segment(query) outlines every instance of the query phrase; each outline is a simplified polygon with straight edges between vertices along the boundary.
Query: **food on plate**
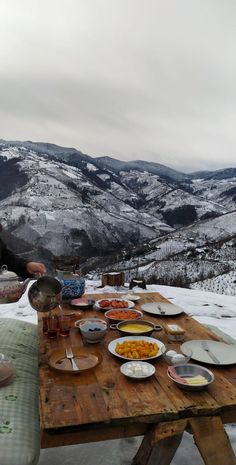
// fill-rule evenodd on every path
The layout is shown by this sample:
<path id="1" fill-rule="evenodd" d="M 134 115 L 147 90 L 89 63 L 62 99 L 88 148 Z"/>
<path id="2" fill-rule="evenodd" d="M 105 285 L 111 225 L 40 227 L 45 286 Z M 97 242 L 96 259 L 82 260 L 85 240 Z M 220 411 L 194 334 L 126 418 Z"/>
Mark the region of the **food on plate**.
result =
<path id="1" fill-rule="evenodd" d="M 125 320 L 136 319 L 140 317 L 140 314 L 133 310 L 110 310 L 104 315 L 106 316 L 110 319 L 119 320 Z"/>
<path id="2" fill-rule="evenodd" d="M 112 299 L 110 300 L 106 299 L 102 299 L 104 300 L 100 300 L 99 303 L 100 308 L 128 308 L 129 305 L 127 301 L 119 299 Z"/>
<path id="3" fill-rule="evenodd" d="M 174 350 L 170 350 L 166 352 L 166 354 L 168 357 L 172 357 L 178 353 Z"/>
<path id="4" fill-rule="evenodd" d="M 182 340 L 185 333 L 185 331 L 180 325 L 176 324 L 167 324 L 166 327 L 166 333 L 169 340 L 176 341 L 180 341 Z"/>
<path id="5" fill-rule="evenodd" d="M 122 323 L 122 328 L 121 326 L 122 331 L 132 333 L 139 333 L 137 332 L 144 333 L 153 330 L 153 326 L 147 324 L 137 323 Z"/>
<path id="6" fill-rule="evenodd" d="M 178 353 L 177 353 L 173 355 L 172 358 L 171 362 L 174 364 L 179 363 L 184 363 L 186 358 L 185 355 Z"/>
<path id="7" fill-rule="evenodd" d="M 159 350 L 157 343 L 152 343 L 142 340 L 130 340 L 121 343 L 117 343 L 115 349 L 116 353 L 124 357 L 131 359 L 135 359 L 148 358 L 156 356 Z"/>
<path id="8" fill-rule="evenodd" d="M 149 372 L 150 374 L 150 368 L 149 370 L 148 366 L 144 365 L 141 363 L 135 362 L 131 363 L 129 362 L 126 369 L 126 375 L 131 376 L 148 376 Z"/>
<path id="9" fill-rule="evenodd" d="M 196 385 L 200 385 L 209 383 L 208 382 L 208 381 L 205 377 L 201 375 L 196 375 L 198 376 L 182 378 L 187 384 Z"/>

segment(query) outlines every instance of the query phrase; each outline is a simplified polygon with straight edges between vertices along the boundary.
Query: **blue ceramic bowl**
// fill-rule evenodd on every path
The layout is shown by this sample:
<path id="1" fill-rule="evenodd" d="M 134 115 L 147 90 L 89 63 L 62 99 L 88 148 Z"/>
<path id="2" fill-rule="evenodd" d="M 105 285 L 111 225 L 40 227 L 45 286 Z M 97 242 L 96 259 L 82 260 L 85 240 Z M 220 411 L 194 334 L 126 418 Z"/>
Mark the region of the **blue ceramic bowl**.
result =
<path id="1" fill-rule="evenodd" d="M 76 279 L 61 279 L 59 280 L 62 285 L 62 299 L 68 301 L 80 297 L 84 294 L 85 288 L 85 279 L 81 277 L 82 278 Z"/>

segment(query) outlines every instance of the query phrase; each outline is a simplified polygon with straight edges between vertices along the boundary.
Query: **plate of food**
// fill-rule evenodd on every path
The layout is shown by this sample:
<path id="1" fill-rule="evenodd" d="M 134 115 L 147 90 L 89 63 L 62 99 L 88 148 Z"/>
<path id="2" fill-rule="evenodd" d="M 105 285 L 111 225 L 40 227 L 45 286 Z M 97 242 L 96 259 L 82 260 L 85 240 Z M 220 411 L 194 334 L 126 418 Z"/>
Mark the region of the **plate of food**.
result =
<path id="1" fill-rule="evenodd" d="M 116 339 L 110 342 L 108 346 L 108 349 L 110 353 L 120 358 L 127 360 L 141 360 L 145 361 L 147 360 L 154 359 L 162 355 L 165 350 L 165 345 L 159 340 L 151 337 L 145 336 L 125 336 Z"/>
<path id="2" fill-rule="evenodd" d="M 96 307 L 101 310 L 105 310 L 104 311 L 112 309 L 129 309 L 134 307 L 135 305 L 135 303 L 131 301 L 125 299 L 119 298 L 121 299 L 115 298 L 106 298 L 108 299 L 103 299 L 96 301 Z"/>
<path id="3" fill-rule="evenodd" d="M 119 322 L 126 320 L 137 320 L 143 317 L 143 313 L 141 311 L 132 309 L 120 309 L 116 308 L 118 309 L 112 309 L 105 312 L 104 316 L 112 322 L 112 323 Z"/>
<path id="4" fill-rule="evenodd" d="M 148 377 L 152 376 L 155 372 L 155 367 L 151 364 L 147 362 L 141 361 L 129 361 L 121 365 L 120 369 L 121 373 L 130 378 L 139 380 L 148 378 Z"/>

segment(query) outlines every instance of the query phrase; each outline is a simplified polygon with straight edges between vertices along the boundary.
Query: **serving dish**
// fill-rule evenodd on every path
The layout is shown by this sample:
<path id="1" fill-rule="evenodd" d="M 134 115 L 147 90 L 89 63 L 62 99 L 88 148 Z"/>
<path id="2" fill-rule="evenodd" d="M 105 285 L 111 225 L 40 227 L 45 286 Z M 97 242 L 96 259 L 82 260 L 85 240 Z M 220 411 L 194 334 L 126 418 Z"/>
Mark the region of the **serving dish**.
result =
<path id="1" fill-rule="evenodd" d="M 181 350 L 184 354 L 188 350 L 192 350 L 192 354 L 191 358 L 197 361 L 213 365 L 230 365 L 236 363 L 236 344 L 227 344 L 211 340 L 192 340 L 185 342 L 181 345 Z"/>
<path id="2" fill-rule="evenodd" d="M 165 349 L 165 345 L 159 340 L 148 336 L 125 336 L 116 339 L 110 342 L 108 346 L 108 350 L 111 354 L 116 356 L 122 359 L 129 360 L 142 360 L 144 361 L 154 359 L 160 357 Z M 118 343 L 121 344 L 124 342 L 128 342 L 129 341 L 142 341 L 154 344 L 156 344 L 158 348 L 158 351 L 156 355 L 148 357 L 145 357 L 133 358 L 118 354 L 116 351 L 116 347 Z"/>
<path id="3" fill-rule="evenodd" d="M 121 365 L 120 369 L 121 373 L 130 378 L 133 379 L 139 380 L 148 378 L 154 374 L 156 370 L 154 366 L 151 364 L 147 362 L 141 361 L 130 361 Z"/>
<path id="4" fill-rule="evenodd" d="M 180 314 L 184 312 L 184 310 L 180 307 L 171 303 L 160 302 L 156 303 L 155 302 L 151 302 L 151 303 L 142 304 L 141 309 L 150 314 L 166 317 Z"/>
<path id="5" fill-rule="evenodd" d="M 143 317 L 143 313 L 141 311 L 133 309 L 112 309 L 105 312 L 104 316 L 108 319 L 114 323 L 115 322 L 120 322 L 126 320 L 130 320 L 134 321 L 139 319 Z"/>
<path id="6" fill-rule="evenodd" d="M 102 355 L 99 353 L 91 353 L 87 354 L 83 353 L 79 347 L 73 346 L 72 349 L 74 355 L 74 359 L 77 366 L 78 366 L 79 370 L 73 370 L 71 362 L 66 356 L 65 350 L 64 348 L 51 351 L 48 355 L 48 362 L 49 366 L 56 370 L 66 373 L 78 374 L 85 371 L 95 368 L 99 364 L 101 363 L 102 359 Z"/>
<path id="7" fill-rule="evenodd" d="M 214 380 L 214 375 L 211 371 L 204 367 L 198 365 L 192 364 L 184 364 L 180 365 L 175 365 L 168 367 L 167 374 L 170 379 L 181 389 L 192 391 L 198 391 L 203 389 L 209 386 Z M 199 376 L 206 380 L 200 384 L 189 384 L 185 381 Z"/>
<path id="8" fill-rule="evenodd" d="M 129 300 L 124 299 L 120 298 L 121 299 L 115 298 L 109 298 L 105 299 L 96 300 L 95 305 L 98 309 L 106 311 L 107 310 L 120 308 L 118 309 L 129 309 L 134 307 L 135 305 L 135 303 Z"/>
<path id="9" fill-rule="evenodd" d="M 158 325 L 154 325 L 152 322 L 145 320 L 136 321 L 132 320 L 127 320 L 123 321 L 118 322 L 120 323 L 110 325 L 110 328 L 113 329 L 120 331 L 122 334 L 127 335 L 151 335 L 153 331 L 160 331 L 162 330 L 162 326 Z"/>
<path id="10" fill-rule="evenodd" d="M 192 353 L 192 352 L 189 348 L 188 352 L 187 349 L 184 355 L 180 350 L 178 352 L 174 350 L 168 350 L 163 353 L 163 356 L 166 362 L 170 365 L 180 365 L 188 363 L 191 357 Z"/>
<path id="11" fill-rule="evenodd" d="M 95 302 L 95 300 L 94 299 L 82 297 L 83 298 L 72 299 L 70 303 L 72 306 L 77 307 L 82 310 L 83 309 L 88 309 L 92 308 Z"/>

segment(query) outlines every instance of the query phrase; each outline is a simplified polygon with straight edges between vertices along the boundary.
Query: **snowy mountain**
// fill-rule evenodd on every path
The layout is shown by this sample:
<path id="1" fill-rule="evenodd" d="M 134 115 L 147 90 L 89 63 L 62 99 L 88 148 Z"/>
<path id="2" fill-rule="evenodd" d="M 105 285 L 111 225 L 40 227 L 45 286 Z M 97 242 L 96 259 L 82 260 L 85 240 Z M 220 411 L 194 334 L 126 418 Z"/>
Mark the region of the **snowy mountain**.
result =
<path id="1" fill-rule="evenodd" d="M 143 257 L 143 262 L 160 260 L 154 249 L 169 250 L 168 256 L 187 253 L 190 249 L 208 241 L 210 236 L 215 236 L 210 240 L 217 241 L 223 236 L 228 237 L 230 221 L 228 214 L 236 209 L 236 182 L 235 169 L 221 170 L 214 172 L 205 172 L 201 177 L 182 173 L 160 164 L 142 161 L 124 162 L 107 157 L 93 158 L 72 148 L 64 148 L 53 144 L 0 140 L 0 192 L 1 222 L 5 230 L 5 238 L 17 252 L 23 252 L 27 256 L 44 259 L 50 265 L 56 260 L 75 261 L 78 256 L 82 262 L 91 257 L 99 257 L 96 262 L 109 267 L 112 261 L 121 262 L 125 254 L 129 256 L 130 250 L 138 249 L 131 254 L 141 257 L 140 248 L 148 252 L 148 260 Z M 93 269 L 96 259 L 92 258 L 86 264 L 87 269 Z M 232 219 L 231 237 L 235 235 L 235 223 Z M 165 260 L 165 252 L 161 259 Z"/>

